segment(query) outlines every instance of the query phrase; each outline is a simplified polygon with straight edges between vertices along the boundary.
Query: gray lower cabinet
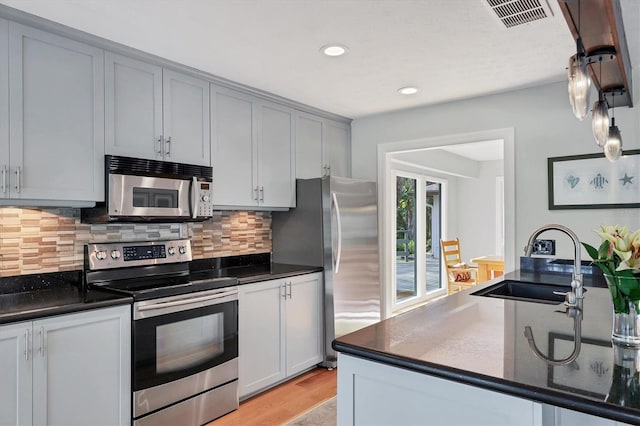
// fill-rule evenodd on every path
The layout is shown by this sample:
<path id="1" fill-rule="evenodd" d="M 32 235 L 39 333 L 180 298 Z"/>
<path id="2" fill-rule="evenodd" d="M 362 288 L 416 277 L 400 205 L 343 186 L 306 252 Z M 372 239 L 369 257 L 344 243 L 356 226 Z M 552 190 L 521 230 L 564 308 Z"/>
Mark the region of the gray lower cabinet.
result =
<path id="1" fill-rule="evenodd" d="M 28 200 L 43 200 L 39 205 L 64 204 L 50 202 L 54 200 L 65 201 L 69 204 L 88 204 L 104 199 L 103 171 L 104 139 L 104 89 L 103 50 L 92 46 L 13 22 L 2 21 L 0 25 L 0 82 L 0 94 L 6 91 L 6 74 L 8 70 L 8 97 L 0 95 L 0 205 L 9 200 L 20 200 L 19 204 L 30 204 Z M 8 45 L 2 40 L 8 33 Z M 8 137 L 5 129 L 8 116 Z"/>
<path id="2" fill-rule="evenodd" d="M 213 200 L 216 208 L 283 209 L 295 206 L 294 111 L 290 108 L 254 97 L 247 94 L 211 84 L 212 155 L 211 162 L 214 172 L 214 183 Z"/>
<path id="3" fill-rule="evenodd" d="M 296 111 L 296 177 L 303 179 L 332 175 L 346 177 L 351 177 L 350 166 L 350 125 L 321 117 L 301 111 Z"/>
<path id="4" fill-rule="evenodd" d="M 125 305 L 0 326 L 0 425 L 56 424 L 63 425 L 119 425 L 130 424 L 131 417 L 130 305 Z"/>
<path id="5" fill-rule="evenodd" d="M 239 286 L 239 390 L 240 398 L 245 398 L 274 385 L 321 362 L 323 353 L 322 340 L 322 273 L 316 273 L 274 280 Z"/>
<path id="6" fill-rule="evenodd" d="M 152 64 L 107 51 L 105 55 L 105 152 L 109 154 L 193 164 L 210 165 L 210 143 L 209 82 Z"/>

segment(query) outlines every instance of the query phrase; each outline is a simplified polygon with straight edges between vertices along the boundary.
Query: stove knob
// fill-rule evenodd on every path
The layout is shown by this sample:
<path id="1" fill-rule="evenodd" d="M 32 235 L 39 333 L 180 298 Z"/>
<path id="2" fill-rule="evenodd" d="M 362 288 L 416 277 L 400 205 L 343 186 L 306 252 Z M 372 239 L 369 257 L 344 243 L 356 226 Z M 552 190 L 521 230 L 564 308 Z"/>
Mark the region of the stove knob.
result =
<path id="1" fill-rule="evenodd" d="M 101 251 L 96 251 L 95 254 L 96 259 L 100 260 L 104 260 L 107 256 L 107 255 L 106 251 L 105 251 L 99 250 Z"/>
<path id="2" fill-rule="evenodd" d="M 120 251 L 116 249 L 111 251 L 111 258 L 115 260 L 121 257 L 121 253 Z"/>
<path id="3" fill-rule="evenodd" d="M 172 256 L 175 254 L 175 248 L 173 247 L 169 247 L 168 250 L 167 249 L 169 255 Z"/>
<path id="4" fill-rule="evenodd" d="M 184 246 L 180 246 L 179 249 L 179 253 L 181 254 L 185 254 L 186 252 L 186 247 Z"/>

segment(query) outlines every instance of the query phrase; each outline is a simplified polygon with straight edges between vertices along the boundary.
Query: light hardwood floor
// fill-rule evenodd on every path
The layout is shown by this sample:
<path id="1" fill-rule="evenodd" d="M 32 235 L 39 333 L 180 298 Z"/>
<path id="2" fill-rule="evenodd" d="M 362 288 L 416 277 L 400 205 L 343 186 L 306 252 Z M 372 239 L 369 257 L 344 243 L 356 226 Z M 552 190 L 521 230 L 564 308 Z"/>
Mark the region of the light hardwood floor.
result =
<path id="1" fill-rule="evenodd" d="M 305 412 L 336 395 L 337 389 L 337 369 L 329 370 L 322 368 L 317 368 L 302 375 L 292 379 L 276 387 L 241 402 L 239 409 L 220 418 L 206 426 L 234 426 L 238 425 L 247 426 L 259 425 L 270 426 L 283 425 Z"/>

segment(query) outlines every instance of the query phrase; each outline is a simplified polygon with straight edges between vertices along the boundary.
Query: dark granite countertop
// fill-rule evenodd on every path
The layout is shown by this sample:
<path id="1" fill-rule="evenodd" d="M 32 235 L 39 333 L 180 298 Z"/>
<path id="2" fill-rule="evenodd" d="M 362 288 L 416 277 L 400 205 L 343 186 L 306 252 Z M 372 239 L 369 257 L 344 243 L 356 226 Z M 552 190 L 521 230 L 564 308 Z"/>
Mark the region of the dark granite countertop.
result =
<path id="1" fill-rule="evenodd" d="M 192 261 L 190 265 L 190 279 L 193 281 L 215 278 L 226 277 L 233 277 L 238 278 L 240 285 L 288 277 L 322 271 L 323 267 L 318 267 L 303 265 L 295 265 L 275 263 L 271 263 L 270 258 L 270 253 L 262 254 L 206 259 Z"/>
<path id="2" fill-rule="evenodd" d="M 614 351 L 611 344 L 612 306 L 610 294 L 597 275 L 585 274 L 586 291 L 584 297 L 582 327 L 582 343 L 579 357 L 569 365 L 553 366 L 536 356 L 532 351 L 524 334 L 525 327 L 530 325 L 536 344 L 542 353 L 559 360 L 568 357 L 573 349 L 573 319 L 566 316 L 564 306 L 475 296 L 471 293 L 506 279 L 512 279 L 532 282 L 569 285 L 570 276 L 562 273 L 516 271 L 487 283 L 441 299 L 334 340 L 333 347 L 339 352 L 523 398 L 632 424 L 640 424 L 640 397 L 632 397 L 629 388 L 623 388 L 622 392 L 627 401 L 604 401 L 614 378 Z M 636 350 L 636 365 L 640 358 Z"/>
<path id="3" fill-rule="evenodd" d="M 44 317 L 124 304 L 128 304 L 132 302 L 131 298 L 124 296 L 92 289 L 83 292 L 82 285 L 82 271 L 71 271 L 58 273 L 34 274 L 0 278 L 0 324 L 37 319 Z"/>

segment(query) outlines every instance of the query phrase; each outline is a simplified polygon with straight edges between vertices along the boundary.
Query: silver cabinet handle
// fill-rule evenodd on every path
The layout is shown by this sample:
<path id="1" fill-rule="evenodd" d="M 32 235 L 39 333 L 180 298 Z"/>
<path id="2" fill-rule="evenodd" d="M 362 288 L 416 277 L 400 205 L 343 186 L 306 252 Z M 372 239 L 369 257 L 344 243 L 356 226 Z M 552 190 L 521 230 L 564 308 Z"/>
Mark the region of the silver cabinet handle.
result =
<path id="1" fill-rule="evenodd" d="M 263 202 L 264 202 L 264 188 L 262 185 L 260 188 L 260 200 L 258 201 Z"/>
<path id="2" fill-rule="evenodd" d="M 323 165 L 323 176 L 328 176 L 328 167 L 325 163 L 325 165 Z"/>
<path id="3" fill-rule="evenodd" d="M 257 201 L 258 201 L 259 197 L 258 198 L 259 188 L 256 186 L 254 189 L 254 200 Z"/>
<path id="4" fill-rule="evenodd" d="M 290 300 L 292 297 L 292 284 L 291 280 L 288 284 L 289 288 L 288 296 Z"/>
<path id="5" fill-rule="evenodd" d="M 21 168 L 19 165 L 16 169 L 16 185 L 15 190 L 16 188 L 16 193 L 20 193 L 21 181 Z"/>
<path id="6" fill-rule="evenodd" d="M 165 144 L 166 144 L 165 156 L 168 157 L 170 157 L 171 153 L 170 154 L 171 141 L 171 137 L 169 136 L 166 140 Z"/>
<path id="7" fill-rule="evenodd" d="M 29 358 L 29 354 L 30 350 L 29 351 L 30 341 L 30 331 L 29 329 L 25 329 L 24 335 L 25 339 L 25 350 L 24 352 L 25 358 L 28 362 Z"/>
<path id="8" fill-rule="evenodd" d="M 330 176 L 331 174 L 331 165 L 327 165 L 326 168 L 327 166 L 327 176 Z"/>
<path id="9" fill-rule="evenodd" d="M 1 182 L 2 192 L 6 194 L 7 190 L 7 169 L 6 165 L 3 165 L 1 170 L 2 176 Z"/>
<path id="10" fill-rule="evenodd" d="M 286 301 L 287 297 L 287 293 L 286 288 L 287 284 L 286 282 L 282 285 L 281 289 L 283 290 L 281 295 Z"/>
<path id="11" fill-rule="evenodd" d="M 158 143 L 158 148 L 157 153 L 161 158 L 162 156 L 163 140 L 163 136 L 160 136 L 157 141 Z"/>
<path id="12" fill-rule="evenodd" d="M 46 353 L 46 334 L 43 326 L 41 326 L 40 329 L 39 333 L 40 337 L 40 355 L 44 357 Z"/>

